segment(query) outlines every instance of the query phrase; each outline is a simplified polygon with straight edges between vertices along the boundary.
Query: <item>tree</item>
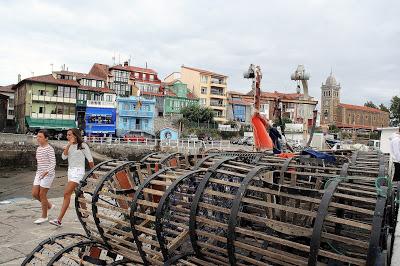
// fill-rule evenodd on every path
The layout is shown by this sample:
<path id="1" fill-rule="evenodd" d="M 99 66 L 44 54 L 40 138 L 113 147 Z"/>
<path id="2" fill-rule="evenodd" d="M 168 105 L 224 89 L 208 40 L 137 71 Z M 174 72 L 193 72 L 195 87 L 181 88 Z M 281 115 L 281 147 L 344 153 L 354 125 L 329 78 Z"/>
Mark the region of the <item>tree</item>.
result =
<path id="1" fill-rule="evenodd" d="M 397 126 L 399 125 L 400 117 L 400 97 L 396 96 L 392 96 L 394 97 L 391 100 L 390 111 L 390 115 L 391 125 L 393 126 Z"/>
<path id="2" fill-rule="evenodd" d="M 213 122 L 214 114 L 213 110 L 210 108 L 206 107 L 202 107 L 198 105 L 189 105 L 189 106 L 182 108 L 180 113 L 182 114 L 184 118 L 192 122 L 206 123 L 207 122 Z"/>
<path id="3" fill-rule="evenodd" d="M 273 125 L 274 124 L 278 126 L 281 126 L 281 124 L 283 125 L 292 123 L 292 120 L 290 118 L 286 117 L 282 117 L 280 122 L 279 118 L 277 118 L 273 121 Z"/>
<path id="4" fill-rule="evenodd" d="M 364 105 L 364 106 L 373 108 L 378 109 L 378 107 L 371 101 L 367 101 Z"/>
<path id="5" fill-rule="evenodd" d="M 390 111 L 385 105 L 381 103 L 379 106 L 379 108 L 381 111 L 390 112 Z"/>

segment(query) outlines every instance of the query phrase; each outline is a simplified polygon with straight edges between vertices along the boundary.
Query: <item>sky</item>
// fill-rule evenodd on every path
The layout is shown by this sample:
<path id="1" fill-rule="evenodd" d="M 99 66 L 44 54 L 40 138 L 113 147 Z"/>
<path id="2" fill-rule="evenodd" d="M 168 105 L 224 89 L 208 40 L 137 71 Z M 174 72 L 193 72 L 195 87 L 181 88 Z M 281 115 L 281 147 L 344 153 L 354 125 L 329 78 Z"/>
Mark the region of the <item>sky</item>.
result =
<path id="1" fill-rule="evenodd" d="M 299 64 L 303 64 L 311 76 L 309 81 L 310 95 L 320 100 L 320 88 L 332 70 L 333 74 L 342 87 L 341 102 L 361 105 L 370 100 L 377 104 L 383 103 L 388 105 L 392 96 L 400 94 L 399 76 L 400 72 L 400 1 L 341 0 L 329 1 L 321 0 L 231 1 L 213 0 L 194 1 L 184 0 L 136 1 L 132 0 L 122 1 L 22 1 L 0 0 L 0 85 L 16 83 L 18 74 L 25 78 L 35 75 L 49 74 L 52 70 L 59 70 L 64 63 L 70 71 L 88 72 L 94 62 L 113 65 L 113 56 L 116 63 L 122 63 L 130 58 L 132 65 L 143 67 L 147 65 L 157 71 L 161 80 L 174 71 L 179 71 L 182 65 L 206 69 L 229 76 L 227 89 L 242 92 L 250 91 L 250 81 L 243 78 L 243 73 L 252 63 L 260 66 L 263 72 L 262 91 L 296 92 L 296 83 L 289 78 Z"/>

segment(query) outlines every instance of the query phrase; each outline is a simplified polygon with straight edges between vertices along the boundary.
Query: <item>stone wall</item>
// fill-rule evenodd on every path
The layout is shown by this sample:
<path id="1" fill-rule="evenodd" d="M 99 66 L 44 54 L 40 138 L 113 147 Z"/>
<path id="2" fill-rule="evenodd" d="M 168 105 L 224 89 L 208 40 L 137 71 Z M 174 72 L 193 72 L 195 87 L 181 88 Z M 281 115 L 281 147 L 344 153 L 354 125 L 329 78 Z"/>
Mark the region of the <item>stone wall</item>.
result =
<path id="1" fill-rule="evenodd" d="M 179 130 L 178 120 L 183 116 L 177 115 L 166 115 L 163 117 L 155 117 L 154 124 L 154 132 L 158 132 L 162 129 L 166 127 L 168 127 L 172 128 L 176 130 Z"/>
<path id="2" fill-rule="evenodd" d="M 90 149 L 95 152 L 106 156 L 112 158 L 116 159 L 121 158 L 125 158 L 131 161 L 138 161 L 146 155 L 155 151 L 154 147 L 150 146 L 144 146 L 142 147 L 134 145 L 118 144 L 106 145 L 108 144 L 100 144 L 88 143 Z"/>
<path id="3" fill-rule="evenodd" d="M 0 168 L 9 168 L 13 169 L 20 168 L 29 168 L 35 171 L 36 167 L 36 153 L 37 145 L 29 144 L 25 144 L 19 145 L 18 143 L 14 144 L 0 143 Z M 67 161 L 62 160 L 61 156 L 62 150 L 58 148 L 53 146 L 55 150 L 56 158 L 56 162 L 57 166 L 67 166 Z"/>
<path id="4" fill-rule="evenodd" d="M 10 144 L 22 142 L 30 144 L 33 144 L 34 141 L 33 136 L 29 135 L 21 134 L 1 133 L 0 134 L 0 143 L 3 143 Z"/>

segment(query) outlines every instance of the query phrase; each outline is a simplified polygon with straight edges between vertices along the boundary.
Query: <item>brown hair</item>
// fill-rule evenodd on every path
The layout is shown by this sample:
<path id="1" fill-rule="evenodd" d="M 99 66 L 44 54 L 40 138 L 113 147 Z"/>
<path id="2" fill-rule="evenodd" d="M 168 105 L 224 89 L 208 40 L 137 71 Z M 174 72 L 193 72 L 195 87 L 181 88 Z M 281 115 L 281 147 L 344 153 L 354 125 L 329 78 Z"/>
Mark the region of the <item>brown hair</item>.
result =
<path id="1" fill-rule="evenodd" d="M 76 137 L 77 145 L 77 149 L 82 149 L 82 145 L 83 141 L 80 130 L 76 128 L 71 128 L 67 131 L 71 131 L 74 136 Z"/>
<path id="2" fill-rule="evenodd" d="M 37 134 L 42 133 L 47 140 L 50 136 L 48 131 L 44 129 L 40 129 L 42 130 L 39 130 Z"/>

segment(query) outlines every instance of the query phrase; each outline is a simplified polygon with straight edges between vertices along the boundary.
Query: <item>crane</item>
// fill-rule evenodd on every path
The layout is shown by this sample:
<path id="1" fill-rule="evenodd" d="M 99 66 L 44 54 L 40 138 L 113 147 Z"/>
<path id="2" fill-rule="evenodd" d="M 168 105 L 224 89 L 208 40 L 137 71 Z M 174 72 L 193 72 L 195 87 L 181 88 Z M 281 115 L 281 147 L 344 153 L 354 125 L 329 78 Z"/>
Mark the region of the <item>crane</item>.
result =
<path id="1" fill-rule="evenodd" d="M 309 105 L 303 105 L 303 124 L 304 140 L 308 139 L 307 138 L 308 132 L 308 123 L 309 119 L 312 119 L 310 135 L 310 136 L 307 142 L 305 142 L 305 147 L 309 147 L 310 144 L 315 130 L 315 125 L 317 117 L 317 111 L 312 109 L 311 110 Z M 310 79 L 310 75 L 305 69 L 304 65 L 298 65 L 297 69 L 295 71 L 291 76 L 291 80 L 294 80 L 298 82 L 297 87 L 299 89 L 298 92 L 299 94 L 300 86 L 300 82 L 301 82 L 303 89 L 303 99 L 306 100 L 310 100 L 311 98 L 309 95 L 308 80 Z"/>

